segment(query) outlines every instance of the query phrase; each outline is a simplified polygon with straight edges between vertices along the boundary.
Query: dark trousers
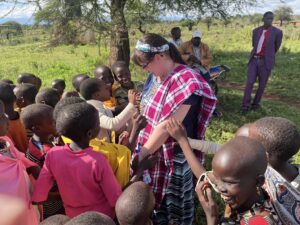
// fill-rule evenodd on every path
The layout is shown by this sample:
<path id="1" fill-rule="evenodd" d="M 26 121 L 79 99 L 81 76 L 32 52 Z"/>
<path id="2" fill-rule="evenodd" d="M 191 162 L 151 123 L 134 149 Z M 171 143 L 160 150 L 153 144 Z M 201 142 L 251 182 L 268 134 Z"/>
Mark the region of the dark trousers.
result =
<path id="1" fill-rule="evenodd" d="M 253 87 L 254 84 L 258 76 L 259 85 L 254 99 L 252 103 L 253 108 L 254 107 L 258 107 L 262 96 L 264 92 L 268 79 L 271 73 L 271 70 L 266 68 L 263 57 L 259 59 L 252 58 L 248 65 L 247 83 L 244 91 L 243 106 L 244 109 L 249 109 L 251 105 L 251 95 Z"/>

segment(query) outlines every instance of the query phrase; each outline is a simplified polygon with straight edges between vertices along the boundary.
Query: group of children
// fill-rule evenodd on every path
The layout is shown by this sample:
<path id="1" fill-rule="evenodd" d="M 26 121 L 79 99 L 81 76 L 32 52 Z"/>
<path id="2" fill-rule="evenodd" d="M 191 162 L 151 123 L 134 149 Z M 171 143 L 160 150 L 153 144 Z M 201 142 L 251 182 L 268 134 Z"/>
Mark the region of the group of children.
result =
<path id="1" fill-rule="evenodd" d="M 6 225 L 33 225 L 37 224 L 52 225 L 64 224 L 69 225 L 117 224 L 124 225 L 150 225 L 155 203 L 154 196 L 150 187 L 141 181 L 143 171 L 153 167 L 158 159 L 150 155 L 141 161 L 133 159 L 131 168 L 133 173 L 129 176 L 131 152 L 135 145 L 138 132 L 144 128 L 147 122 L 143 116 L 139 106 L 142 83 L 131 81 L 130 71 L 125 62 L 116 62 L 112 67 L 100 66 L 94 70 L 94 77 L 90 78 L 87 74 L 79 74 L 72 77 L 73 91 L 65 91 L 66 85 L 63 79 L 54 80 L 51 88 L 40 89 L 42 82 L 37 76 L 25 72 L 18 77 L 16 86 L 9 80 L 0 80 L 0 200 L 9 197 L 13 205 L 15 199 L 22 199 L 22 210 L 14 210 L 14 215 L 10 221 L 6 221 Z M 173 119 L 168 120 L 166 128 L 170 135 L 180 146 L 195 176 L 198 180 L 195 191 L 205 212 L 208 224 L 300 224 L 300 218 L 300 172 L 300 167 L 291 162 L 292 157 L 300 150 L 300 131 L 290 120 L 274 117 L 266 117 L 241 127 L 234 138 L 222 146 L 206 141 L 189 139 L 182 125 Z M 215 154 L 212 163 L 212 171 L 206 171 L 195 155 L 192 149 L 208 153 Z M 226 204 L 225 214 L 220 217 L 220 211 L 212 197 L 212 191 L 219 193 Z"/>

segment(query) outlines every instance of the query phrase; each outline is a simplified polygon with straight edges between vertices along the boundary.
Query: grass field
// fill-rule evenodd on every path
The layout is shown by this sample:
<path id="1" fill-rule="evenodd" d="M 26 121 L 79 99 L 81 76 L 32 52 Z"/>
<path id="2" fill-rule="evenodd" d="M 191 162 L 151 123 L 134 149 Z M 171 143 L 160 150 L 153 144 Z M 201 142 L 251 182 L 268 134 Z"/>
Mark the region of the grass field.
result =
<path id="1" fill-rule="evenodd" d="M 234 89 L 220 89 L 219 98 L 219 105 L 220 109 L 223 113 L 223 117 L 219 119 L 213 119 L 206 133 L 206 139 L 220 143 L 223 143 L 232 137 L 237 128 L 244 124 L 265 116 L 279 116 L 287 118 L 294 122 L 300 127 L 300 108 L 292 105 L 289 103 L 300 99 L 300 28 L 285 27 L 282 47 L 277 57 L 276 67 L 273 71 L 266 90 L 268 94 L 284 97 L 290 101 L 278 102 L 263 100 L 261 109 L 255 112 L 251 112 L 245 116 L 238 113 L 242 100 L 242 92 Z M 43 81 L 43 86 L 49 86 L 54 78 L 62 78 L 66 80 L 68 89 L 71 89 L 70 79 L 73 74 L 85 72 L 91 74 L 96 65 L 108 63 L 108 48 L 103 42 L 99 52 L 98 45 L 48 47 L 48 40 L 43 33 L 35 42 L 24 40 L 19 41 L 20 44 L 14 45 L 0 45 L 0 79 L 9 78 L 15 81 L 17 76 L 20 72 L 31 72 L 41 77 Z M 203 23 L 197 26 L 203 33 L 203 41 L 209 45 L 212 51 L 214 58 L 214 64 L 225 64 L 231 67 L 231 71 L 226 76 L 226 80 L 240 84 L 245 84 L 248 57 L 251 47 L 251 33 L 253 26 L 232 25 L 227 28 L 220 26 L 213 26 L 210 31 L 207 31 Z M 149 27 L 149 31 L 160 33 L 169 38 L 168 35 L 170 28 L 180 24 L 172 23 L 166 23 Z M 140 69 L 131 64 L 133 79 L 138 80 L 144 80 L 146 77 L 145 73 Z M 191 36 L 191 32 L 184 27 L 182 31 L 184 40 L 188 40 Z M 203 217 L 203 213 L 199 210 L 197 224 L 205 224 Z M 141 35 L 136 32 L 136 35 L 130 37 L 132 47 L 134 47 L 135 42 Z M 300 163 L 300 154 L 295 157 L 296 162 Z"/>

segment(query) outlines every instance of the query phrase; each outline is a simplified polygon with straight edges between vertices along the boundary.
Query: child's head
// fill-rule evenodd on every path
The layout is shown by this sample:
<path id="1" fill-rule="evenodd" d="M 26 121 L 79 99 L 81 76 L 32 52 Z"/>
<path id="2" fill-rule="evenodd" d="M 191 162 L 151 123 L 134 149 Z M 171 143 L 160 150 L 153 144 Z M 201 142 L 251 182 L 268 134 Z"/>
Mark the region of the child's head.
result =
<path id="1" fill-rule="evenodd" d="M 51 106 L 44 104 L 31 104 L 24 108 L 21 113 L 21 117 L 20 117 L 23 124 L 26 129 L 30 130 L 39 137 L 48 137 L 56 134 L 55 123 L 53 117 L 53 109 Z"/>
<path id="2" fill-rule="evenodd" d="M 218 152 L 215 155 L 212 162 L 213 174 L 216 186 L 226 204 L 227 204 L 233 209 L 241 211 L 247 210 L 258 200 L 259 196 L 257 192 L 264 183 L 264 174 L 267 167 L 267 156 L 264 148 L 259 142 L 246 137 L 239 136 L 234 138 L 222 146 Z"/>
<path id="3" fill-rule="evenodd" d="M 0 136 L 4 136 L 7 132 L 8 128 L 8 118 L 6 114 L 5 113 L 5 107 L 4 103 L 0 100 Z"/>
<path id="4" fill-rule="evenodd" d="M 72 78 L 72 84 L 74 88 L 77 92 L 80 92 L 80 86 L 81 84 L 84 80 L 89 78 L 89 76 L 85 74 L 76 74 L 78 75 L 74 75 Z"/>
<path id="5" fill-rule="evenodd" d="M 133 88 L 133 85 L 131 79 L 131 74 L 128 65 L 123 61 L 118 61 L 112 65 L 112 72 L 116 81 L 123 87 L 129 89 Z"/>
<path id="6" fill-rule="evenodd" d="M 111 71 L 110 68 L 104 65 L 100 66 L 98 66 L 94 71 L 94 77 L 101 80 L 108 86 L 111 88 L 114 82 L 114 79 Z"/>
<path id="7" fill-rule="evenodd" d="M 56 104 L 57 104 L 60 99 L 60 95 L 59 95 L 58 91 L 52 88 L 45 88 L 38 92 L 37 96 L 36 94 L 35 102 L 37 103 L 46 104 L 54 108 Z"/>
<path id="8" fill-rule="evenodd" d="M 80 97 L 77 91 L 65 91 L 62 95 L 61 99 L 73 97 Z"/>
<path id="9" fill-rule="evenodd" d="M 58 215 L 60 214 L 49 217 L 41 222 L 40 225 L 63 225 L 67 223 L 70 219 L 70 218 L 64 215 Z"/>
<path id="10" fill-rule="evenodd" d="M 56 121 L 57 117 L 57 116 L 60 111 L 61 110 L 68 105 L 71 105 L 72 104 L 85 102 L 84 100 L 78 97 L 71 97 L 69 98 L 65 98 L 60 100 L 56 105 L 53 112 L 53 117 Z"/>
<path id="11" fill-rule="evenodd" d="M 27 83 L 23 83 L 19 85 L 18 85 L 14 90 L 16 98 L 16 104 L 19 108 L 23 108 L 27 106 L 27 105 L 34 104 L 35 102 L 35 98 L 38 92 L 38 91 L 34 85 Z"/>
<path id="12" fill-rule="evenodd" d="M 52 88 L 56 89 L 61 96 L 62 96 L 63 93 L 66 87 L 65 81 L 61 79 L 55 79 L 52 83 Z"/>
<path id="13" fill-rule="evenodd" d="M 29 73 L 22 73 L 18 76 L 17 81 L 17 83 L 20 84 L 25 83 L 29 83 L 33 85 L 38 89 L 36 90 L 39 90 L 41 86 L 41 79 L 33 74 Z"/>
<path id="14" fill-rule="evenodd" d="M 86 100 L 90 100 L 92 99 L 101 101 L 105 101 L 110 99 L 110 90 L 109 88 L 103 81 L 96 78 L 90 78 L 88 79 L 87 79 L 83 82 L 82 83 L 80 87 L 80 93 L 82 97 Z"/>
<path id="15" fill-rule="evenodd" d="M 10 84 L 3 82 L 0 81 L 0 99 L 4 104 L 7 107 L 13 107 L 14 101 L 15 103 L 16 98 L 14 94 L 13 89 L 10 85 Z"/>
<path id="16" fill-rule="evenodd" d="M 115 224 L 111 218 L 101 213 L 97 212 L 85 212 L 75 217 L 65 224 L 66 225 L 115 225 Z"/>
<path id="17" fill-rule="evenodd" d="M 58 134 L 62 135 L 70 139 L 75 143 L 80 142 L 85 142 L 90 140 L 96 137 L 100 129 L 99 126 L 99 118 L 97 110 L 91 105 L 85 102 L 77 103 L 68 105 L 58 111 L 56 117 L 56 127 Z"/>
<path id="18" fill-rule="evenodd" d="M 120 225 L 144 225 L 149 221 L 151 216 L 154 209 L 155 201 L 154 195 L 152 192 L 151 187 L 147 185 L 143 182 L 136 182 L 129 186 L 121 195 L 117 201 L 116 206 L 116 215 Z"/>
<path id="19" fill-rule="evenodd" d="M 269 159 L 269 163 L 273 166 L 274 163 L 286 162 L 291 158 L 299 151 L 300 147 L 300 135 L 299 130 L 295 124 L 289 120 L 284 118 L 278 117 L 264 117 L 254 122 L 249 128 L 249 137 L 257 140 L 261 142 L 265 148 L 268 154 Z"/>

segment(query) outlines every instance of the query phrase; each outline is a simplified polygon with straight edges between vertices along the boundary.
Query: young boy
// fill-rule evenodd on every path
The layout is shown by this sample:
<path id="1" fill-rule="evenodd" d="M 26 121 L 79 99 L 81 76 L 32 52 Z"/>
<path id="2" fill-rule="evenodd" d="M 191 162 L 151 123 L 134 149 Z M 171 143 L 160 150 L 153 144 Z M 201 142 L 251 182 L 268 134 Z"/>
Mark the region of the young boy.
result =
<path id="1" fill-rule="evenodd" d="M 60 95 L 61 96 L 62 96 L 66 87 L 65 81 L 61 79 L 55 79 L 52 83 L 52 88 L 57 90 Z"/>
<path id="2" fill-rule="evenodd" d="M 122 193 L 118 200 L 116 204 L 116 214 L 120 225 L 152 225 L 151 217 L 154 209 L 155 203 L 154 193 L 153 195 L 151 188 L 143 182 L 139 181 L 132 184 Z"/>
<path id="3" fill-rule="evenodd" d="M 299 130 L 294 123 L 284 118 L 276 117 L 265 117 L 256 121 L 249 126 L 249 137 L 257 140 L 261 142 L 264 146 L 268 154 L 268 158 L 269 164 L 289 182 L 296 188 L 300 191 L 300 165 L 293 165 L 288 161 L 295 155 L 296 155 L 300 148 L 300 135 Z"/>
<path id="4" fill-rule="evenodd" d="M 72 140 L 72 143 L 62 146 L 57 146 L 51 149 L 47 154 L 43 168 L 36 183 L 36 187 L 33 194 L 32 202 L 42 202 L 46 200 L 50 189 L 53 185 L 56 180 L 66 211 L 66 215 L 72 218 L 82 213 L 89 211 L 95 211 L 103 213 L 113 218 L 115 217 L 114 207 L 118 197 L 121 193 L 121 189 L 104 155 L 94 151 L 89 145 L 90 141 L 96 137 L 99 131 L 99 118 L 97 110 L 92 106 L 84 102 L 68 105 L 58 111 L 56 119 L 56 127 L 58 134 L 62 135 Z"/>
<path id="5" fill-rule="evenodd" d="M 37 164 L 41 167 L 43 167 L 44 161 L 47 154 L 51 148 L 59 144 L 56 140 L 54 136 L 56 135 L 55 122 L 53 118 L 53 109 L 51 106 L 43 104 L 33 104 L 24 108 L 21 114 L 21 120 L 24 125 L 26 129 L 30 130 L 33 134 L 32 138 L 29 141 L 29 146 L 26 155 L 27 158 Z M 57 214 L 64 213 L 64 209 L 61 202 L 57 187 L 58 186 L 54 185 L 50 193 L 50 199 L 43 203 L 43 217 L 44 219 Z"/>
<path id="6" fill-rule="evenodd" d="M 107 85 L 110 90 L 110 99 L 109 99 L 104 102 L 103 102 L 105 106 L 109 108 L 114 112 L 116 111 L 116 106 L 117 108 L 117 112 L 118 112 L 123 111 L 121 110 L 125 108 L 123 107 L 122 109 L 118 109 L 117 105 L 117 101 L 115 97 L 115 93 L 114 93 L 117 87 L 114 84 L 114 79 L 111 71 L 110 68 L 104 65 L 103 65 L 95 68 L 94 73 L 94 77 L 102 81 Z M 115 113 L 117 114 L 119 113 Z"/>
<path id="7" fill-rule="evenodd" d="M 143 89 L 143 83 L 139 82 L 133 82 L 131 79 L 131 75 L 130 71 L 128 67 L 124 61 L 118 61 L 112 65 L 112 72 L 116 81 L 118 82 L 118 87 L 115 91 L 115 96 L 117 100 L 118 105 L 127 104 L 128 104 L 128 92 L 131 88 L 135 90 L 139 93 L 141 93 Z"/>
<path id="8" fill-rule="evenodd" d="M 77 92 L 78 94 L 80 91 L 80 86 L 81 84 L 84 80 L 89 78 L 89 76 L 85 74 L 78 74 L 73 76 L 71 81 L 74 88 Z"/>
<path id="9" fill-rule="evenodd" d="M 57 104 L 60 99 L 60 96 L 57 90 L 52 88 L 45 88 L 38 92 L 37 96 L 36 94 L 35 102 L 37 103 L 46 104 L 54 108 L 56 104 Z"/>
<path id="10" fill-rule="evenodd" d="M 26 153 L 28 145 L 28 143 L 26 131 L 20 120 L 18 112 L 14 110 L 14 105 L 16 97 L 15 96 L 12 87 L 8 84 L 3 82 L 0 82 L 0 100 L 4 103 L 5 107 L 5 112 L 8 117 L 9 121 L 9 125 L 8 129 L 7 134 L 13 141 L 15 145 L 18 150 L 24 153 Z"/>
<path id="11" fill-rule="evenodd" d="M 31 104 L 34 104 L 35 102 L 35 98 L 38 92 L 38 91 L 34 85 L 27 83 L 23 83 L 19 85 L 13 90 L 15 90 L 16 102 L 17 107 L 21 110 L 20 111 L 25 107 Z"/>
<path id="12" fill-rule="evenodd" d="M 135 109 L 134 105 L 136 101 L 136 94 L 131 90 L 128 95 L 130 103 L 118 116 L 114 117 L 110 109 L 107 109 L 103 104 L 106 100 L 110 98 L 110 88 L 102 81 L 98 79 L 94 78 L 89 78 L 82 83 L 80 89 L 80 94 L 88 103 L 92 105 L 98 110 L 100 122 L 100 131 L 97 137 L 100 139 L 104 138 L 106 142 L 111 142 L 111 132 L 112 130 L 116 131 L 120 131 L 121 127 L 122 129 L 130 119 Z"/>

